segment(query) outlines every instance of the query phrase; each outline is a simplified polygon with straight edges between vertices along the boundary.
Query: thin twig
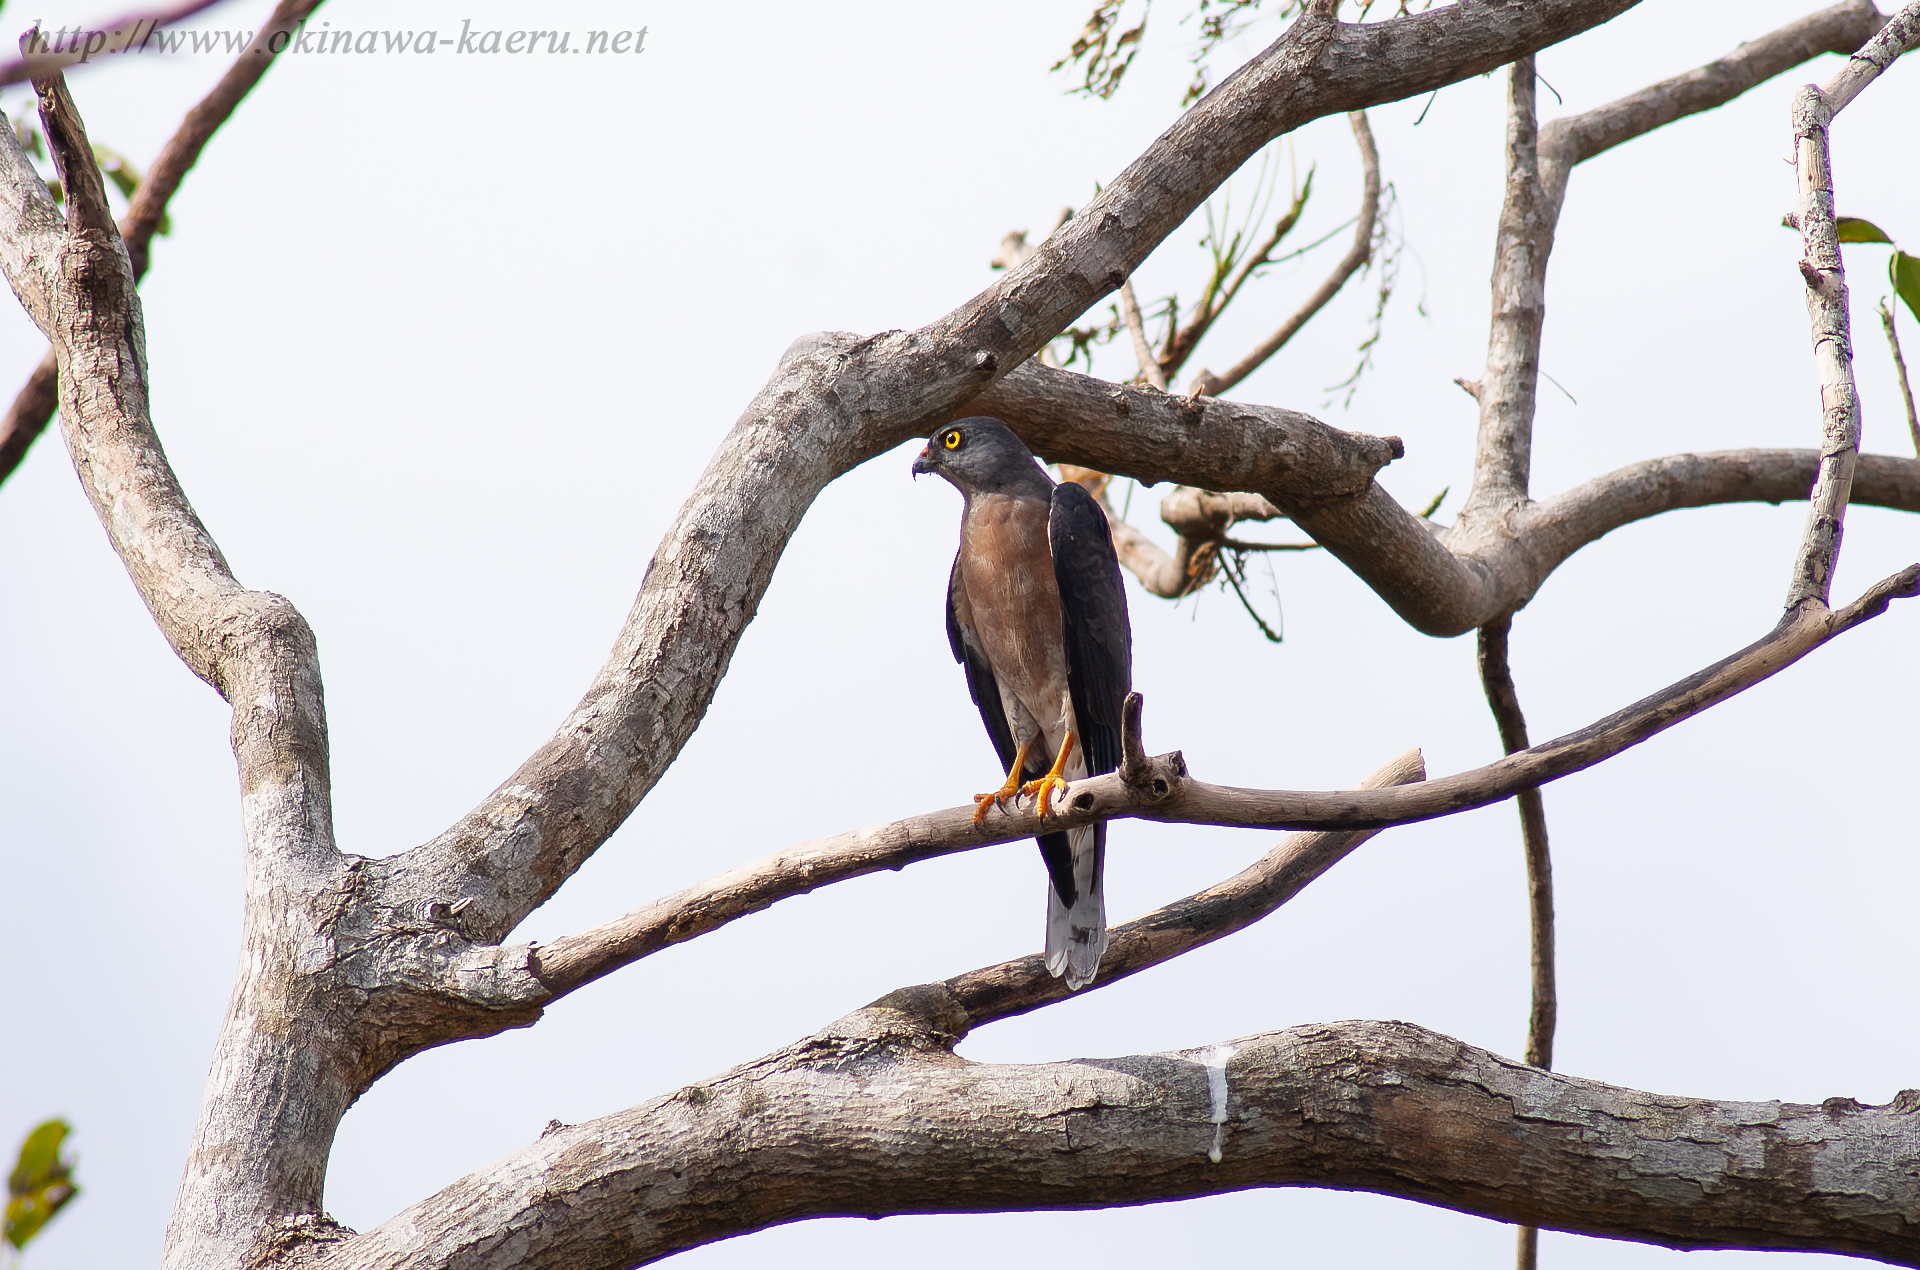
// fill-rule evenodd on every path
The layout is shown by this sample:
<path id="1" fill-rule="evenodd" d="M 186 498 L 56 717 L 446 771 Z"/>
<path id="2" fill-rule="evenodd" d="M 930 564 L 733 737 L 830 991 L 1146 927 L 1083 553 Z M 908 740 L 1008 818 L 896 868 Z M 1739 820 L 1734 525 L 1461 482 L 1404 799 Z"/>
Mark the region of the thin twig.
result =
<path id="1" fill-rule="evenodd" d="M 1265 856 L 1234 877 L 1111 929 L 1099 979 L 1079 990 L 1080 994 L 1103 988 L 1255 924 L 1279 908 L 1380 831 L 1376 830 L 1303 832 L 1289 834 Z M 1037 954 L 954 976 L 944 984 L 966 1011 L 969 1028 L 1031 1011 L 1069 996 L 1063 984 L 1045 971 L 1044 958 Z M 1423 781 L 1426 775 L 1422 753 L 1416 747 L 1397 756 L 1362 780 L 1359 789 L 1383 789 Z"/>
<path id="2" fill-rule="evenodd" d="M 1529 899 L 1531 998 L 1525 1061 L 1536 1068 L 1550 1068 L 1557 1012 L 1554 954 L 1555 948 L 1551 861 L 1541 790 L 1536 786 L 1516 791 L 1516 802 L 1520 817 Z M 1479 629 L 1478 666 L 1484 690 L 1506 753 L 1511 754 L 1528 748 L 1526 725 L 1510 670 L 1509 651 L 1511 615 L 1505 615 Z M 1516 1270 L 1538 1270 L 1538 1227 L 1522 1224 L 1516 1232 Z"/>
<path id="3" fill-rule="evenodd" d="M 1879 310 L 1884 330 L 1892 353 L 1912 439 L 1915 447 L 1916 455 L 1920 455 L 1920 415 L 1916 415 L 1916 405 L 1901 347 L 1897 336 L 1894 311 L 1884 298 L 1880 303 Z"/>
<path id="4" fill-rule="evenodd" d="M 1170 379 L 1178 373 L 1212 325 L 1238 295 L 1245 284 L 1259 268 L 1279 262 L 1271 253 L 1296 225 L 1311 194 L 1314 173 L 1311 168 L 1299 191 L 1294 194 L 1289 209 L 1276 223 L 1268 238 L 1246 256 L 1230 280 L 1224 280 L 1221 272 L 1232 264 L 1226 259 L 1210 280 L 1188 324 L 1171 333 L 1161 360 L 1162 373 Z M 1342 225 L 1319 240 L 1281 259 L 1289 259 L 1313 248 L 1343 229 Z M 1209 377 L 1204 371 L 1195 376 L 1193 391 L 1196 395 Z"/>
<path id="5" fill-rule="evenodd" d="M 1529 1065 L 1550 1068 L 1557 1015 L 1554 918 L 1550 851 L 1540 787 L 1534 786 L 1517 791 L 1527 874 L 1530 918 L 1532 1000 L 1525 1057 Z M 1485 694 L 1499 731 L 1504 751 L 1511 754 L 1529 749 L 1526 725 L 1510 670 L 1509 651 L 1511 617 L 1503 617 L 1479 629 L 1478 664 Z"/>
<path id="6" fill-rule="evenodd" d="M 1147 337 L 1141 312 L 1129 278 L 1120 288 L 1122 309 L 1131 338 L 1141 374 L 1150 386 L 1162 392 L 1167 391 L 1167 383 Z"/>
<path id="7" fill-rule="evenodd" d="M 1196 377 L 1195 389 L 1203 395 L 1217 396 L 1235 386 L 1268 360 L 1332 299 L 1357 270 L 1371 258 L 1380 200 L 1381 184 L 1378 152 L 1364 111 L 1354 111 L 1348 116 L 1360 151 L 1364 174 L 1362 203 L 1350 249 L 1323 283 L 1270 337 L 1222 375 L 1208 375 L 1203 383 Z"/>
<path id="8" fill-rule="evenodd" d="M 1264 543 L 1227 538 L 1220 541 L 1222 547 L 1246 553 L 1281 552 L 1294 552 L 1321 549 L 1321 544 L 1308 542 Z"/>
<path id="9" fill-rule="evenodd" d="M 192 108 L 161 151 L 134 194 L 127 214 L 119 226 L 137 282 L 149 268 L 151 240 L 163 219 L 170 200 L 212 136 L 261 77 L 276 55 L 274 35 L 294 28 L 320 6 L 321 0 L 281 0 L 254 38 L 210 92 Z M 54 355 L 49 348 L 0 421 L 0 483 L 4 483 L 18 467 L 32 445 L 50 423 L 57 408 L 58 386 Z"/>

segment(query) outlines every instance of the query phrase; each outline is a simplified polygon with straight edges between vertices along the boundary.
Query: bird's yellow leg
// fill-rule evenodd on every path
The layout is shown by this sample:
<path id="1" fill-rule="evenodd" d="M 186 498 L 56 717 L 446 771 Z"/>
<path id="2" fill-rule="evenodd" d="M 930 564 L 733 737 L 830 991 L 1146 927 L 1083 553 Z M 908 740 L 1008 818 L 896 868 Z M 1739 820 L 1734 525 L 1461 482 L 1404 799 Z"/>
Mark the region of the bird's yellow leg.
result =
<path id="1" fill-rule="evenodd" d="M 1032 743 L 1032 737 L 1018 749 L 1004 784 L 998 791 L 973 796 L 976 806 L 973 816 L 973 822 L 977 825 L 982 823 L 988 810 L 1007 801 L 1021 791 L 1021 774 Z"/>
<path id="2" fill-rule="evenodd" d="M 1069 730 L 1050 770 L 1043 776 L 1022 786 L 1019 792 L 1037 795 L 1037 813 L 1043 817 L 1049 814 L 1050 797 L 1054 789 L 1065 790 L 1069 783 L 1061 776 L 1067 761 L 1077 741 L 1076 735 Z"/>

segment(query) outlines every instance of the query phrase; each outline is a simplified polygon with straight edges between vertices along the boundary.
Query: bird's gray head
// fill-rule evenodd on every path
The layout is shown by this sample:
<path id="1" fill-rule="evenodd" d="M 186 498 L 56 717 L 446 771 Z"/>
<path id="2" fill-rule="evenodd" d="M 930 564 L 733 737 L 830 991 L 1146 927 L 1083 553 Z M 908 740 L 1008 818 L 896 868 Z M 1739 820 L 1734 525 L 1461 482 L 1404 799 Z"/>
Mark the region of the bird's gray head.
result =
<path id="1" fill-rule="evenodd" d="M 1003 422 L 986 416 L 958 420 L 934 432 L 912 466 L 912 474 L 937 473 L 964 493 L 1032 491 L 1048 497 L 1053 484 L 1029 450 Z"/>

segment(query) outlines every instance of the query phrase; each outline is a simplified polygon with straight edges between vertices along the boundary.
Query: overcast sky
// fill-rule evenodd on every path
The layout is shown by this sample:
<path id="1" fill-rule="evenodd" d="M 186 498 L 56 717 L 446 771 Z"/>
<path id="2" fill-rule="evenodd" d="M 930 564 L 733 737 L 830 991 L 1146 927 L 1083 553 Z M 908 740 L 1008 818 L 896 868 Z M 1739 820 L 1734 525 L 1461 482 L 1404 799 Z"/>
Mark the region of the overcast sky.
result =
<path id="1" fill-rule="evenodd" d="M 341 848 L 379 856 L 425 841 L 495 787 L 564 715 L 609 649 L 653 549 L 720 438 L 797 334 L 915 327 L 978 293 L 1001 235 L 1087 201 L 1174 118 L 1194 32 L 1167 0 L 1125 89 L 1110 103 L 1075 97 L 1050 73 L 1093 2 L 676 6 L 559 0 L 536 20 L 573 31 L 647 28 L 640 55 L 380 54 L 282 58 L 187 179 L 143 290 L 156 422 L 186 489 L 244 583 L 289 596 L 317 630 L 326 678 Z M 73 1121 L 84 1194 L 30 1251 L 31 1270 L 147 1265 L 156 1258 L 239 950 L 239 831 L 226 709 L 159 638 L 50 436 L 0 493 L 0 944 L 9 980 L 0 1062 L 0 1149 L 50 1114 Z M 1562 939 L 1559 1068 L 1668 1094 L 1881 1102 L 1920 1080 L 1914 731 L 1919 610 L 1904 604 L 1725 706 L 1548 790 Z M 998 779 L 941 623 L 959 499 L 944 483 L 909 481 L 907 446 L 829 487 L 796 537 L 700 732 L 633 818 L 515 938 L 551 939 L 798 840 L 960 802 Z M 326 1187 L 330 1213 L 360 1230 L 533 1139 L 549 1119 L 587 1120 L 755 1058 L 888 991 L 1033 951 L 1041 936 L 1044 876 L 1031 845 L 1009 844 L 827 889 L 631 967 L 559 1003 L 536 1028 L 422 1054 L 384 1079 L 344 1120 Z M 1550 274 L 1534 486 L 1543 496 L 1637 459 L 1694 449 L 1816 443 L 1820 414 L 1797 259 L 1787 103 L 1793 87 L 1839 66 L 1832 57 L 1577 170 Z M 1148 974 L 969 1037 L 967 1058 L 1040 1061 L 1192 1047 L 1302 1022 L 1404 1018 L 1509 1055 L 1522 1050 L 1527 1009 L 1525 897 L 1515 813 L 1503 806 L 1383 834 L 1263 925 Z M 1256 599 L 1285 622 L 1276 647 L 1217 589 L 1175 607 L 1129 585 L 1147 738 L 1214 782 L 1340 788 L 1415 743 L 1437 776 L 1498 755 L 1467 639 L 1418 636 L 1336 562 L 1313 552 L 1255 566 Z M 1373 368 L 1344 400 L 1378 279 L 1359 281 L 1236 395 L 1407 441 L 1382 483 L 1410 506 L 1467 490 L 1475 409 L 1451 380 L 1481 372 L 1502 159 L 1498 75 L 1374 112 L 1401 265 Z M 686 1266 L 1149 1265 L 1232 1257 L 1254 1264 L 1485 1267 L 1511 1256 L 1508 1227 L 1396 1200 L 1310 1191 L 1263 1191 L 1121 1212 L 810 1222 L 687 1253 Z M 1746 644 L 1774 624 L 1805 505 L 1686 511 L 1621 530 L 1564 565 L 1514 624 L 1514 671 L 1536 740 L 1577 728 Z M 1543 118 L 1585 109 L 1701 63 L 1812 9 L 1814 0 L 1655 0 L 1540 59 Z M 1833 134 L 1839 206 L 1920 245 L 1919 67 L 1899 66 L 1844 113 Z M 227 58 L 138 56 L 71 76 L 93 137 L 145 165 Z M 1123 822 L 1111 834 L 1109 910 L 1120 921 L 1242 869 L 1273 835 Z M 1877 316 L 1886 249 L 1848 247 L 1867 449 L 1910 453 Z M 1338 117 L 1278 143 L 1278 171 L 1317 172 L 1298 242 L 1335 230 L 1358 206 L 1358 160 Z M 1194 364 L 1224 368 L 1274 326 L 1336 259 L 1342 238 L 1261 280 L 1210 336 Z M 333 0 L 316 17 L 333 30 L 515 29 L 533 8 Z M 1914 518 L 1855 508 L 1835 590 L 1841 600 L 1920 555 Z M 1542 1260 L 1554 1270 L 1665 1264 L 1677 1253 L 1549 1234 Z M 1204 263 L 1190 224 L 1140 270 L 1141 298 L 1197 293 Z M 0 313 L 0 392 L 23 380 L 45 344 L 14 308 Z M 109 14 L 52 0 L 6 17 L 56 27 Z M 267 4 L 216 7 L 193 26 L 251 30 Z M 1221 71 L 1279 34 L 1265 18 L 1223 56 Z M 1710 1253 L 1688 1265 L 1758 1266 L 1780 1254 Z M 1137 491 L 1130 518 L 1156 532 L 1158 491 Z"/>

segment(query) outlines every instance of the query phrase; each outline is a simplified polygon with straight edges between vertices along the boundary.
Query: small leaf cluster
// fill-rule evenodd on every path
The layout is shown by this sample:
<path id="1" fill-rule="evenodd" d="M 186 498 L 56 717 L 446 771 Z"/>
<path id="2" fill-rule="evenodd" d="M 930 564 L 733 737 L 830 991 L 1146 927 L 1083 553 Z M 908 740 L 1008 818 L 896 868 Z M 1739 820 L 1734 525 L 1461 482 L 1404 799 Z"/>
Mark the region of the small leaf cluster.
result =
<path id="1" fill-rule="evenodd" d="M 80 1192 L 73 1179 L 74 1161 L 61 1150 L 72 1129 L 64 1120 L 51 1119 L 33 1129 L 22 1144 L 16 1165 L 8 1176 L 8 1199 L 4 1214 L 3 1239 L 17 1251 L 23 1249 L 59 1211 Z"/>

